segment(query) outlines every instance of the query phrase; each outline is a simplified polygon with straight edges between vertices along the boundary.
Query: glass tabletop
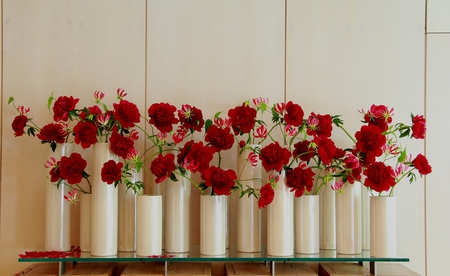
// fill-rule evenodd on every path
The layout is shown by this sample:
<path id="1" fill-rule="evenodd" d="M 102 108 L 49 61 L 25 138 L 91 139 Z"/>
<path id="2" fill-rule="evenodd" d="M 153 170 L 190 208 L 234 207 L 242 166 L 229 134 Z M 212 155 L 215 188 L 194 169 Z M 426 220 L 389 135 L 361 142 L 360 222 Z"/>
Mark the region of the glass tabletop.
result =
<path id="1" fill-rule="evenodd" d="M 294 254 L 290 256 L 286 256 L 280 257 L 267 255 L 264 247 L 261 252 L 251 253 L 247 253 L 239 252 L 233 247 L 227 250 L 225 255 L 213 256 L 201 255 L 199 246 L 193 246 L 189 252 L 185 253 L 174 253 L 164 252 L 160 255 L 148 256 L 139 256 L 134 252 L 118 252 L 118 254 L 113 256 L 93 256 L 88 252 L 82 252 L 76 257 L 71 256 L 61 257 L 35 257 L 19 258 L 19 262 L 155 262 L 159 261 L 193 262 L 254 262 L 280 261 L 303 262 L 347 262 L 351 261 L 358 262 L 409 262 L 409 258 L 401 256 L 393 257 L 371 257 L 369 251 L 362 251 L 362 254 L 352 255 L 347 255 L 337 254 L 335 250 L 322 250 L 317 254 Z"/>

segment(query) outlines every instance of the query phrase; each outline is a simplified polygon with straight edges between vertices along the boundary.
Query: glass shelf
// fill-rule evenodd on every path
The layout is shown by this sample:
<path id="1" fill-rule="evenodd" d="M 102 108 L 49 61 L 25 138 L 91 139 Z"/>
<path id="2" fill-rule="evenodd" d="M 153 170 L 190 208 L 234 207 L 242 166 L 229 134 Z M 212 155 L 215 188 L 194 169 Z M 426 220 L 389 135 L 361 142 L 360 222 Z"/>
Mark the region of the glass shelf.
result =
<path id="1" fill-rule="evenodd" d="M 363 251 L 362 254 L 354 255 L 346 255 L 336 254 L 336 250 L 322 250 L 317 254 L 294 254 L 290 256 L 277 257 L 267 255 L 264 247 L 261 252 L 253 253 L 246 253 L 238 252 L 232 247 L 228 249 L 225 255 L 217 256 L 208 256 L 200 254 L 200 248 L 197 246 L 192 248 L 189 253 L 178 254 L 163 252 L 161 256 L 148 257 L 144 256 L 136 256 L 136 252 L 118 252 L 116 256 L 101 257 L 93 256 L 88 252 L 81 252 L 80 257 L 52 258 L 19 258 L 18 262 L 409 262 L 409 258 L 401 256 L 385 258 L 371 257 L 369 251 Z"/>

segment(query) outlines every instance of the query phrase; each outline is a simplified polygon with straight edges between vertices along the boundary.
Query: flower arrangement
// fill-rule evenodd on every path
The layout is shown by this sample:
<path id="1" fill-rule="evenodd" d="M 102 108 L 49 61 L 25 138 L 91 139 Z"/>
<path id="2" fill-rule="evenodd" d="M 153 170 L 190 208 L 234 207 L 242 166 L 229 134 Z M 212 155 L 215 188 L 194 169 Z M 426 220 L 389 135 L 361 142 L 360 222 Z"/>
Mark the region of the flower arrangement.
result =
<path id="1" fill-rule="evenodd" d="M 96 143 L 109 141 L 112 151 L 120 157 L 127 158 L 128 152 L 134 148 L 134 140 L 138 139 L 137 133 L 133 128 L 140 120 L 140 114 L 136 105 L 123 99 L 128 94 L 120 87 L 117 91 L 118 103 L 113 104 L 113 108 L 109 109 L 102 101 L 104 93 L 100 91 L 94 91 L 95 104 L 89 107 L 77 108 L 78 99 L 66 96 L 61 96 L 55 99 L 53 94 L 49 97 L 47 107 L 53 114 L 53 122 L 40 127 L 29 116 L 30 108 L 14 105 L 14 98 L 10 97 L 8 104 L 12 104 L 19 113 L 12 122 L 12 128 L 16 137 L 24 135 L 26 130 L 28 136 L 36 137 L 44 144 L 50 144 L 51 150 L 55 151 L 58 144 L 67 143 L 74 143 L 80 145 L 84 150 Z M 84 193 L 91 193 L 91 185 L 89 181 L 89 175 L 85 170 L 88 162 L 78 153 L 73 153 L 69 156 L 63 156 L 60 161 L 52 157 L 46 162 L 45 167 L 49 169 L 50 181 L 59 185 L 67 185 L 77 191 Z M 102 166 L 101 179 L 109 184 L 117 183 L 123 179 L 126 180 L 127 173 L 122 173 L 123 162 L 108 161 Z M 89 187 L 86 191 L 78 184 L 85 178 Z M 66 196 L 70 202 L 75 202 L 73 194 Z M 143 183 L 134 183 L 139 186 L 143 186 Z"/>
<path id="2" fill-rule="evenodd" d="M 270 172 L 269 182 L 264 184 L 261 189 L 257 190 L 248 187 L 244 190 L 243 185 L 244 180 L 239 177 L 238 184 L 241 188 L 241 194 L 255 195 L 259 200 L 258 204 L 259 208 L 264 208 L 274 200 L 274 189 L 279 181 L 279 173 L 286 172 L 286 184 L 298 198 L 305 193 L 317 194 L 327 181 L 332 177 L 331 173 L 322 174 L 322 171 L 330 171 L 338 166 L 339 160 L 344 154 L 343 150 L 336 147 L 331 139 L 332 125 L 341 123 L 339 116 L 323 115 L 313 113 L 305 120 L 304 111 L 300 105 L 292 102 L 274 104 L 269 109 L 268 98 L 256 98 L 251 101 L 246 101 L 242 105 L 229 110 L 228 114 L 234 131 L 235 139 L 239 141 L 240 154 L 246 150 L 250 151 L 247 159 L 249 164 L 256 165 L 255 159 L 259 159 L 265 171 Z M 271 119 L 270 124 L 261 119 L 256 119 L 258 112 L 262 114 L 269 113 Z M 278 140 L 274 131 L 278 131 L 282 138 Z M 246 140 L 239 140 L 243 135 L 247 135 Z M 271 143 L 262 145 L 266 141 Z M 256 143 L 257 147 L 252 146 Z"/>
<path id="3" fill-rule="evenodd" d="M 143 182 L 132 183 L 129 179 L 133 170 L 139 172 L 142 168 L 155 176 L 155 183 L 161 183 L 168 178 L 176 182 L 179 177 L 185 177 L 202 192 L 211 187 L 211 195 L 229 195 L 234 191 L 239 191 L 241 196 L 256 196 L 259 208 L 264 208 L 273 201 L 281 172 L 286 174 L 286 185 L 297 198 L 307 194 L 317 194 L 332 177 L 341 179 L 331 188 L 341 192 L 344 183 L 361 182 L 371 190 L 379 193 L 388 192 L 391 196 L 395 187 L 405 176 L 411 182 L 416 181 L 415 171 L 422 175 L 430 174 L 432 170 L 424 154 L 419 154 L 412 158 L 401 141 L 405 138 L 424 139 L 426 130 L 424 116 L 411 115 L 412 125 L 402 123 L 392 124 L 393 110 L 383 105 L 372 105 L 368 111 L 360 111 L 363 116 L 363 127 L 352 136 L 345 130 L 340 115 L 320 114 L 313 112 L 306 118 L 302 106 L 292 101 L 270 105 L 268 98 L 256 98 L 229 109 L 225 116 L 219 111 L 213 118 L 205 119 L 200 109 L 187 103 L 178 108 L 168 103 L 154 103 L 147 110 L 148 117 L 142 116 L 136 105 L 124 99 L 127 94 L 120 87 L 117 91 L 118 102 L 109 109 L 103 102 L 104 92 L 94 91 L 94 106 L 77 108 L 79 100 L 71 96 L 49 97 L 48 108 L 53 114 L 53 122 L 40 128 L 29 116 L 30 108 L 15 105 L 12 96 L 9 101 L 19 113 L 11 124 L 16 138 L 25 134 L 38 138 L 42 144 L 49 144 L 53 152 L 58 144 L 72 142 L 86 149 L 98 142 L 109 142 L 113 152 L 122 158 L 122 162 L 109 161 L 104 164 L 101 174 L 104 182 L 117 185 L 122 183 L 139 195 L 143 193 Z M 89 182 L 89 175 L 85 170 L 87 163 L 80 153 L 73 153 L 58 160 L 50 159 L 45 166 L 50 169 L 50 181 L 71 186 L 75 191 L 66 196 L 69 201 L 76 202 L 76 191 L 87 193 L 78 185 L 84 178 Z M 233 169 L 224 169 L 221 164 L 223 152 L 231 149 L 236 144 L 240 152 L 249 151 L 246 161 L 248 165 L 255 166 L 260 162 L 265 171 L 269 173 L 268 180 L 257 179 L 263 184 L 259 190 L 245 185 L 246 179 Z M 337 147 L 332 139 L 333 126 L 344 131 L 351 139 L 352 145 L 344 149 Z M 133 144 L 139 139 L 138 130 L 142 131 L 150 146 L 140 153 Z M 189 176 L 199 172 L 201 180 L 198 184 Z M 148 123 L 147 127 L 140 126 L 141 118 Z M 217 164 L 212 164 L 215 156 L 219 158 Z M 271 121 L 265 121 L 263 116 L 269 116 Z"/>
<path id="4" fill-rule="evenodd" d="M 368 111 L 361 110 L 360 112 L 363 116 L 363 126 L 355 133 L 354 137 L 347 133 L 354 143 L 354 146 L 343 160 L 344 168 L 342 175 L 344 179 L 351 183 L 355 180 L 361 181 L 361 175 L 365 176 L 363 183 L 368 189 L 381 195 L 385 192 L 392 197 L 395 186 L 404 178 L 408 178 L 410 183 L 414 182 L 416 178 L 415 172 L 417 172 L 422 176 L 431 173 L 432 169 L 426 157 L 420 153 L 414 157 L 410 154 L 408 154 L 406 145 L 402 143 L 406 138 L 413 139 L 424 139 L 426 131 L 426 121 L 423 115 L 415 115 L 411 114 L 411 125 L 400 123 L 392 124 L 393 120 L 393 108 L 389 109 L 386 105 L 372 105 Z M 338 185 L 342 186 L 342 182 Z"/>

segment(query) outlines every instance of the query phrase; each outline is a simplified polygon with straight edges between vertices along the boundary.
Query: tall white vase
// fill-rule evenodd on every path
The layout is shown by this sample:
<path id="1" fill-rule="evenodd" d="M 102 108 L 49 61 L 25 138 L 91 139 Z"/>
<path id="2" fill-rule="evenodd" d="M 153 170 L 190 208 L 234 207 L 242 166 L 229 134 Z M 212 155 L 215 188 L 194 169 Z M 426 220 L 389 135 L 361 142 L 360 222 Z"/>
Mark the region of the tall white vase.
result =
<path id="1" fill-rule="evenodd" d="M 238 252 L 257 252 L 261 251 L 261 211 L 258 207 L 257 199 L 253 196 L 245 196 L 237 200 L 236 234 L 237 239 L 236 242 L 236 248 Z M 237 172 L 239 179 L 243 180 L 242 185 L 245 187 L 249 187 L 255 189 L 260 189 L 261 185 L 260 181 L 262 174 L 262 168 L 261 163 L 258 159 L 258 163 L 254 168 L 251 163 L 247 161 L 250 150 L 243 150 L 238 148 Z"/>
<path id="2" fill-rule="evenodd" d="M 91 254 L 94 256 L 109 256 L 116 255 L 118 250 L 118 189 L 112 184 L 109 185 L 101 180 L 101 171 L 103 164 L 109 160 L 113 160 L 117 162 L 118 157 L 110 149 L 109 143 L 98 143 L 94 145 L 94 167 L 92 175 L 92 201 L 91 240 Z"/>
<path id="3" fill-rule="evenodd" d="M 50 182 L 46 184 L 46 198 L 45 221 L 45 250 L 50 251 L 69 251 L 71 248 L 71 226 L 70 228 L 71 214 L 70 203 L 63 198 L 67 193 L 73 189 L 65 185 L 65 181 L 64 179 L 58 188 L 55 183 Z M 58 160 L 60 160 L 62 156 L 69 156 L 72 152 L 72 144 L 66 143 L 57 145 L 55 152 L 51 152 L 49 156 L 54 157 Z"/>
<path id="4" fill-rule="evenodd" d="M 275 196 L 273 202 L 267 206 L 267 254 L 273 256 L 291 256 L 294 252 L 294 193 L 285 185 L 286 179 L 284 169 L 281 174 L 275 190 Z"/>
<path id="5" fill-rule="evenodd" d="M 126 185 L 122 184 L 118 187 L 119 208 L 118 211 L 118 251 L 125 252 L 131 252 L 135 251 L 136 247 L 136 193 L 131 189 L 127 189 Z M 142 181 L 142 170 L 138 174 L 135 170 L 131 171 L 131 176 L 129 180 L 134 183 L 138 181 Z"/>
<path id="6" fill-rule="evenodd" d="M 91 204 L 91 194 L 81 194 L 80 199 L 80 250 L 84 252 L 88 252 L 91 251 L 91 209 L 92 211 Z"/>
<path id="7" fill-rule="evenodd" d="M 137 197 L 137 209 L 136 232 L 136 255 L 141 256 L 162 255 L 162 195 L 143 195 Z"/>
<path id="8" fill-rule="evenodd" d="M 164 217 L 165 230 L 164 239 L 165 251 L 173 253 L 182 253 L 190 251 L 190 215 L 191 193 L 191 183 L 185 177 L 180 177 L 176 183 L 168 178 L 165 182 L 165 200 Z M 186 176 L 190 177 L 190 173 Z"/>
<path id="9" fill-rule="evenodd" d="M 316 254 L 320 252 L 319 243 L 319 220 L 320 222 L 319 213 L 319 204 L 320 202 L 319 195 L 304 195 L 301 197 L 294 199 L 294 218 L 295 226 L 294 224 L 295 234 L 295 253 L 306 254 Z"/>
<path id="10" fill-rule="evenodd" d="M 397 200 L 395 197 L 381 196 L 370 196 L 370 220 L 371 218 L 370 227 L 370 253 L 372 257 L 397 257 Z"/>
<path id="11" fill-rule="evenodd" d="M 335 182 L 335 178 L 334 178 L 327 183 L 321 188 L 319 192 L 320 202 L 320 215 L 319 213 L 320 221 L 320 249 L 329 250 L 336 250 L 336 202 L 336 192 L 330 188 Z"/>
<path id="12" fill-rule="evenodd" d="M 223 255 L 226 253 L 226 246 L 227 208 L 228 196 L 222 196 L 200 195 L 200 254 L 212 256 Z"/>
<path id="13" fill-rule="evenodd" d="M 370 190 L 365 187 L 361 187 L 361 208 L 362 215 L 361 213 L 362 225 L 362 250 L 370 250 Z"/>
<path id="14" fill-rule="evenodd" d="M 361 220 L 361 184 L 358 183 L 352 184 L 347 183 L 343 189 L 342 193 L 336 195 L 336 254 L 361 254 L 362 250 Z"/>
<path id="15" fill-rule="evenodd" d="M 151 186 L 150 193 L 152 195 L 161 195 L 162 199 L 162 246 L 163 251 L 165 248 L 165 216 L 165 185 L 165 181 L 161 183 L 157 184 L 153 181 L 153 182 Z M 152 177 L 154 177 L 153 174 Z"/>

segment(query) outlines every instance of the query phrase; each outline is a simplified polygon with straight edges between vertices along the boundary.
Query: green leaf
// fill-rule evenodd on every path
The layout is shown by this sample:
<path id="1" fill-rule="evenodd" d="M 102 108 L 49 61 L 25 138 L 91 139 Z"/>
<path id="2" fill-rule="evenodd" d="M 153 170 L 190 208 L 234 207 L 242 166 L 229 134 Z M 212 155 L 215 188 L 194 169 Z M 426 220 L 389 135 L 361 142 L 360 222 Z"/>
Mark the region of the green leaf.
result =
<path id="1" fill-rule="evenodd" d="M 177 179 L 175 174 L 173 173 L 171 173 L 170 178 L 172 181 L 177 182 L 178 182 L 178 179 Z"/>
<path id="2" fill-rule="evenodd" d="M 51 142 L 50 145 L 51 148 L 54 153 L 55 151 L 57 146 L 55 142 Z"/>
<path id="3" fill-rule="evenodd" d="M 405 161 L 406 157 L 406 149 L 405 149 L 403 150 L 402 150 L 399 157 L 398 158 L 398 162 L 401 163 Z"/>
<path id="4" fill-rule="evenodd" d="M 13 97 L 9 97 L 8 101 L 8 105 L 15 100 L 14 99 Z"/>
<path id="5" fill-rule="evenodd" d="M 48 110 L 51 111 L 51 105 L 53 101 L 55 98 L 53 96 L 54 91 L 53 93 L 52 91 L 52 93 L 48 99 L 47 106 Z"/>
<path id="6" fill-rule="evenodd" d="M 213 123 L 213 121 L 211 119 L 207 119 L 205 123 L 205 132 L 210 128 Z"/>

